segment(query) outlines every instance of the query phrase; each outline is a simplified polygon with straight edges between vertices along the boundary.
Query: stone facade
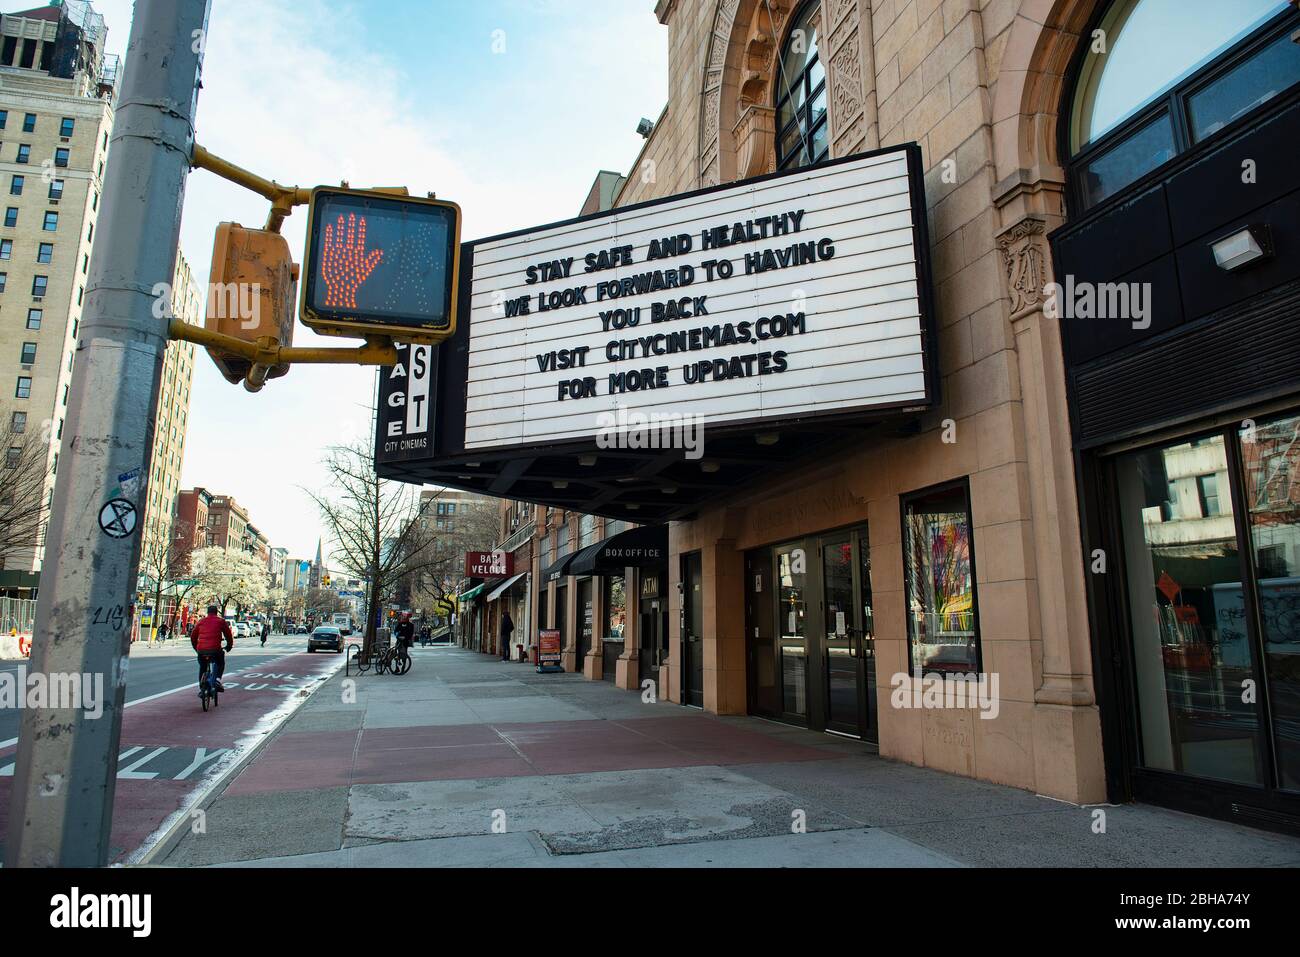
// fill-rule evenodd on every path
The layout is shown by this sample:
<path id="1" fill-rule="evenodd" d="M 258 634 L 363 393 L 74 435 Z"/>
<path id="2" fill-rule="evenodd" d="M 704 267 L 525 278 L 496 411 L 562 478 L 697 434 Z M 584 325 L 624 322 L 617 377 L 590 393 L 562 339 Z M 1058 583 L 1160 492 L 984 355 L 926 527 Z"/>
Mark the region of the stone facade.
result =
<path id="1" fill-rule="evenodd" d="M 1069 60 L 1094 0 L 822 0 L 817 15 L 819 52 L 827 72 L 831 157 L 916 141 L 923 148 L 943 401 L 924 418 L 919 434 L 862 441 L 826 462 L 790 462 L 785 477 L 671 528 L 669 623 L 680 620 L 679 555 L 701 553 L 704 585 L 704 708 L 725 715 L 748 711 L 743 566 L 745 550 L 866 521 L 870 529 L 881 752 L 893 758 L 1086 803 L 1105 799 L 1099 715 L 1094 694 L 1078 513 L 1058 330 L 1041 312 L 1042 287 L 1052 276 L 1045 235 L 1063 220 L 1063 174 L 1056 153 L 1056 113 Z M 788 26 L 803 10 L 798 0 L 661 0 L 656 11 L 669 34 L 671 88 L 668 105 L 614 202 L 619 207 L 759 174 L 775 169 L 772 121 L 774 62 Z M 969 481 L 984 669 L 1000 676 L 1002 705 L 997 720 L 981 720 L 970 710 L 896 710 L 889 707 L 889 676 L 908 670 L 907 632 L 901 547 L 900 496 L 958 478 Z M 674 623 L 670 657 L 661 674 L 661 694 L 680 701 L 681 645 Z M 579 611 L 570 587 L 568 622 Z"/>

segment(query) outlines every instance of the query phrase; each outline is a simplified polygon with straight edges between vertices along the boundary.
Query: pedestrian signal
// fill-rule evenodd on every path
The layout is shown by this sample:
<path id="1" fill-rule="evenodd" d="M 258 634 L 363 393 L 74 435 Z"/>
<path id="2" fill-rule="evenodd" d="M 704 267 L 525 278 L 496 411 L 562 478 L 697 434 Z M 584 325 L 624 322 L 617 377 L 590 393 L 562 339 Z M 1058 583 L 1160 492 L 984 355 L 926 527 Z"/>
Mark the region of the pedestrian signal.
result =
<path id="1" fill-rule="evenodd" d="M 354 337 L 385 335 L 407 342 L 438 343 L 454 335 L 460 247 L 460 209 L 454 203 L 369 191 L 322 187 L 313 191 L 309 217 L 301 311 L 303 323 L 321 334 Z"/>

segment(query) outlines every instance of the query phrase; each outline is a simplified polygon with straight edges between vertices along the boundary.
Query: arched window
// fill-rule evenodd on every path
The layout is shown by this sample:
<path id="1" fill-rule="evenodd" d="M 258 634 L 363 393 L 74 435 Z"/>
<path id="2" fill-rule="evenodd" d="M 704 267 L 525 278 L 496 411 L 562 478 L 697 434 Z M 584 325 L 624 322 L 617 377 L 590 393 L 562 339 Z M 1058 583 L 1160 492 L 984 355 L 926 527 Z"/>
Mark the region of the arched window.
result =
<path id="1" fill-rule="evenodd" d="M 818 40 L 820 0 L 809 0 L 793 20 L 793 24 L 781 49 L 774 86 L 776 91 L 777 168 L 783 171 L 823 162 L 829 155 L 829 136 L 826 106 L 826 74 L 819 55 Z"/>
<path id="2" fill-rule="evenodd" d="M 1300 81 L 1300 46 L 1290 38 L 1296 26 L 1293 5 L 1282 0 L 1114 0 L 1084 42 L 1088 48 L 1078 70 L 1068 121 L 1068 153 L 1071 157 L 1076 203 L 1081 211 L 1103 201 Z"/>

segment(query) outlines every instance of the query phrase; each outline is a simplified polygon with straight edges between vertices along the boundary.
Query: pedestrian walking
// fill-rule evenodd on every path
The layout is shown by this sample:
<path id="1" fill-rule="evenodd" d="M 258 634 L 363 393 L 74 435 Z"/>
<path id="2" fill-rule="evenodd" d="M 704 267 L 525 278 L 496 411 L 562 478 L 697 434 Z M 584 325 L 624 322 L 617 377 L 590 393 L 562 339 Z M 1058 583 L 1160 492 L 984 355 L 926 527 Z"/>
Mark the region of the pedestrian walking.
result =
<path id="1" fill-rule="evenodd" d="M 159 628 L 159 633 L 158 637 L 161 642 L 165 642 L 168 640 L 169 630 L 167 623 L 163 622 Z"/>
<path id="2" fill-rule="evenodd" d="M 260 642 L 262 647 L 265 646 L 270 630 L 270 626 L 268 622 L 263 622 L 261 629 Z"/>
<path id="3" fill-rule="evenodd" d="M 506 661 L 510 660 L 510 646 L 512 637 L 515 627 L 508 610 L 503 610 L 500 626 L 502 649 L 502 660 Z"/>

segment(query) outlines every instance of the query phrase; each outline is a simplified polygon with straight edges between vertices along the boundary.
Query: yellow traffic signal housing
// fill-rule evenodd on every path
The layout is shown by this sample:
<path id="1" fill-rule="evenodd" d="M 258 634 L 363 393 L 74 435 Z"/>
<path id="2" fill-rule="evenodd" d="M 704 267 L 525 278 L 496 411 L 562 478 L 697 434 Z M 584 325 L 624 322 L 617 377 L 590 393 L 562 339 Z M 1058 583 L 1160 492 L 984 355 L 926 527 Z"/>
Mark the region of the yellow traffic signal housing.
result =
<path id="1" fill-rule="evenodd" d="M 320 334 L 361 338 L 384 336 L 405 342 L 437 344 L 455 333 L 459 273 L 461 212 L 456 204 L 439 200 L 414 198 L 386 192 L 320 187 L 312 192 L 301 306 L 302 322 Z"/>
<path id="2" fill-rule="evenodd" d="M 215 239 L 205 325 L 208 330 L 250 342 L 289 346 L 292 342 L 299 267 L 293 262 L 288 242 L 279 233 L 245 228 L 235 223 L 223 223 L 218 226 Z M 209 345 L 208 352 L 227 381 L 237 385 L 248 376 L 252 364 L 250 360 Z M 271 366 L 267 379 L 287 375 L 289 364 Z"/>

